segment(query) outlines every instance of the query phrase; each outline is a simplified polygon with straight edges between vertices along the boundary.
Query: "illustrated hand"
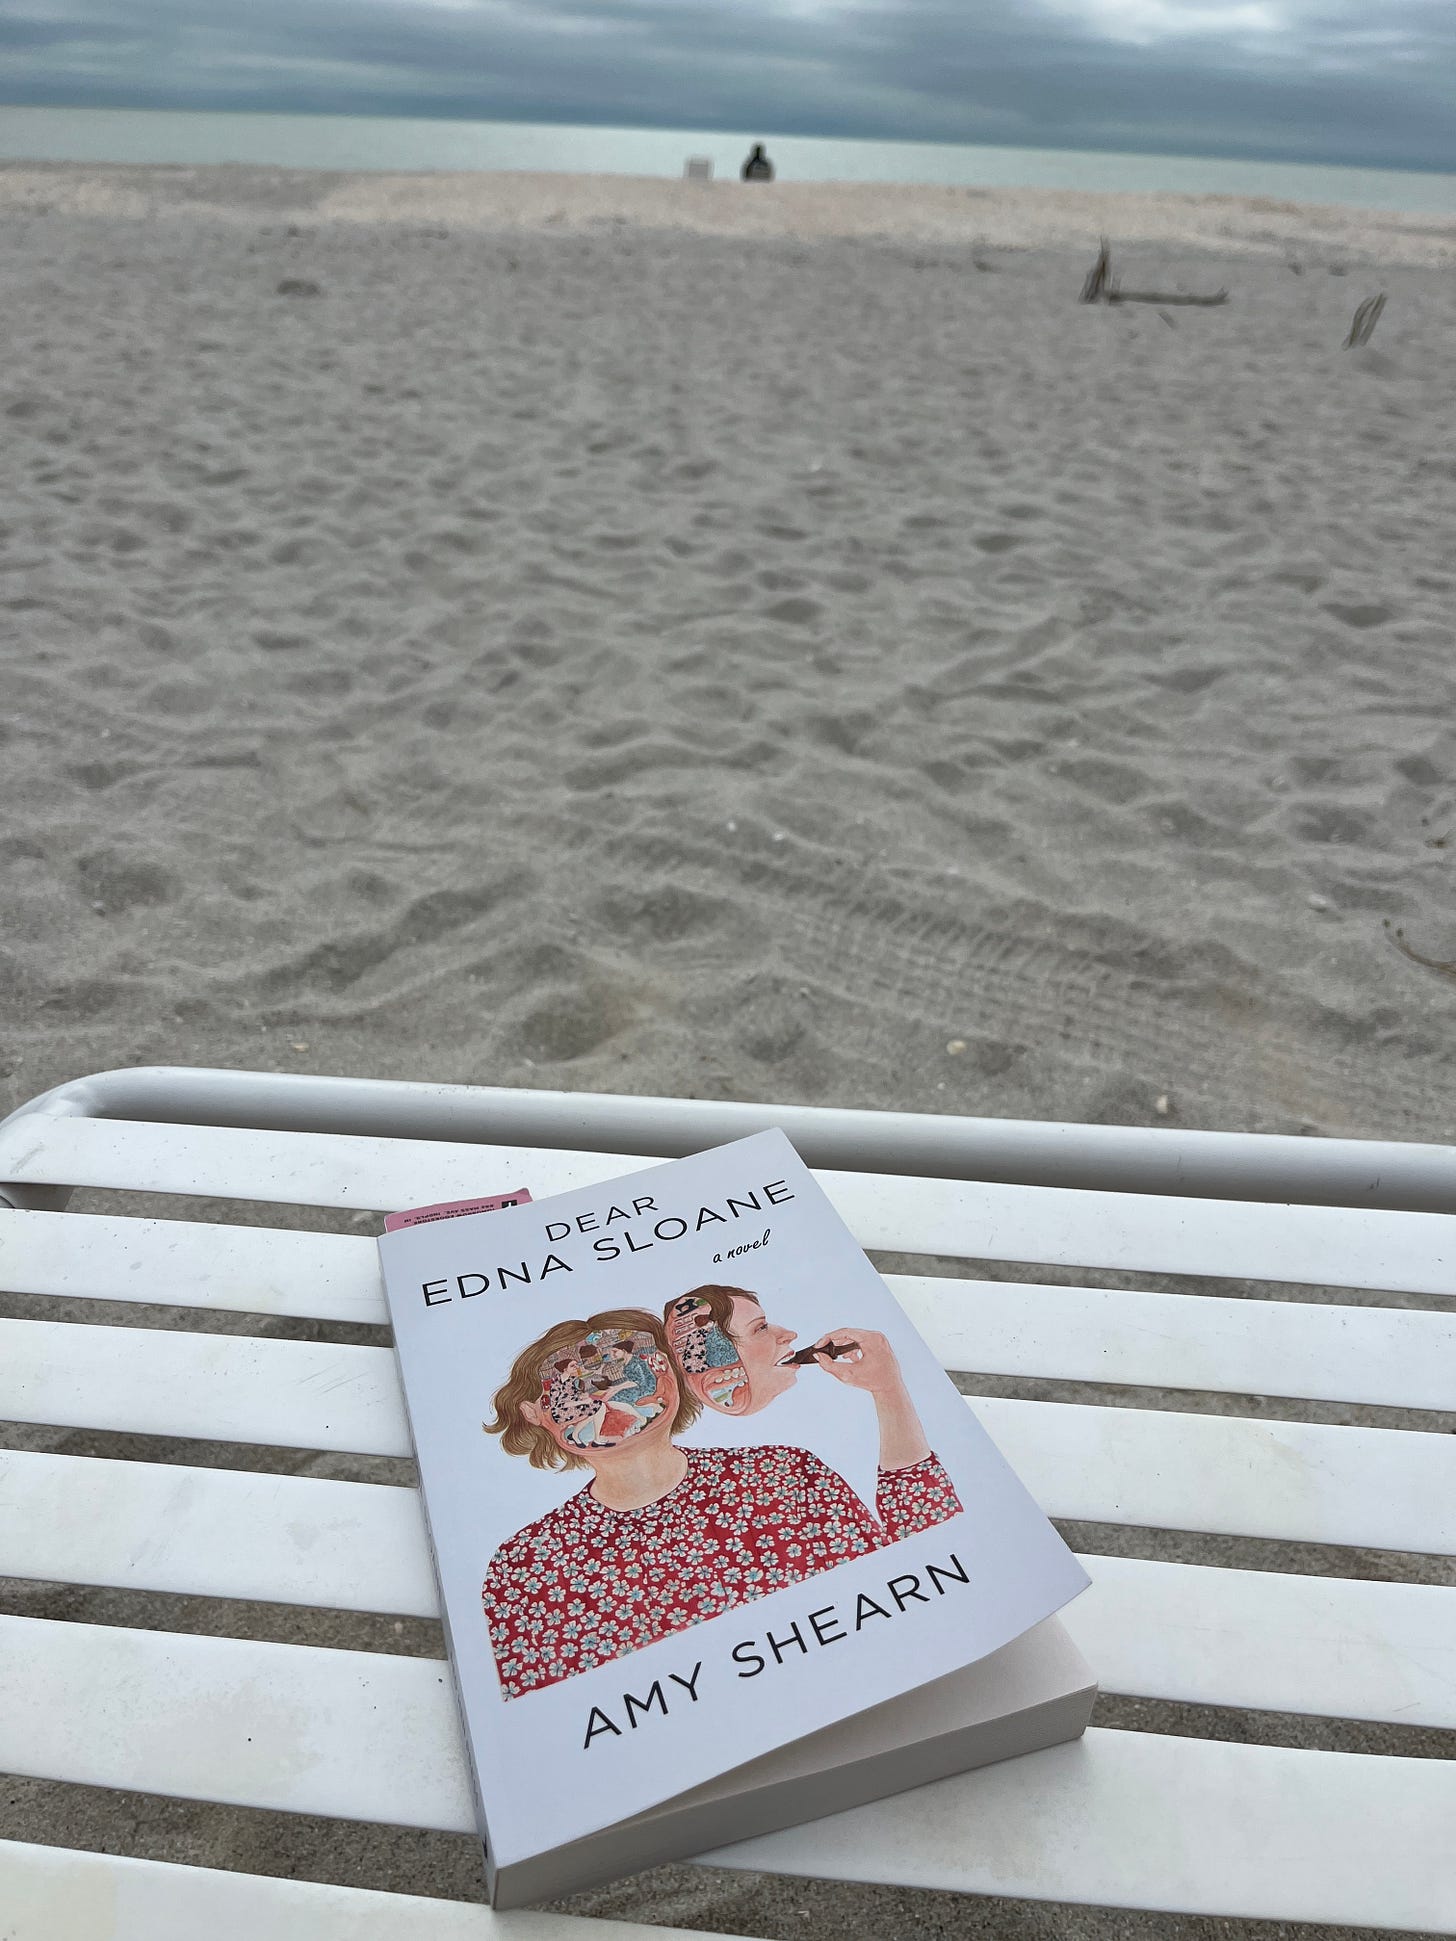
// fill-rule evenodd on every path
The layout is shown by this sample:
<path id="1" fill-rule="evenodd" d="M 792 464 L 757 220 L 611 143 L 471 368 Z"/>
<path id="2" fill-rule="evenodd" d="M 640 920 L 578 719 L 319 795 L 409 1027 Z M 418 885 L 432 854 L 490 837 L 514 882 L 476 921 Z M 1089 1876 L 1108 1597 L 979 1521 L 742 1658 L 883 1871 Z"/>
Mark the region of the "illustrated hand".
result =
<path id="1" fill-rule="evenodd" d="M 898 1362 L 886 1335 L 856 1327 L 851 1329 L 839 1328 L 828 1331 L 814 1343 L 815 1365 L 846 1385 L 873 1394 L 880 1394 L 900 1389 L 902 1382 Z M 833 1343 L 841 1344 L 852 1339 L 858 1347 L 835 1358 L 817 1352 Z"/>

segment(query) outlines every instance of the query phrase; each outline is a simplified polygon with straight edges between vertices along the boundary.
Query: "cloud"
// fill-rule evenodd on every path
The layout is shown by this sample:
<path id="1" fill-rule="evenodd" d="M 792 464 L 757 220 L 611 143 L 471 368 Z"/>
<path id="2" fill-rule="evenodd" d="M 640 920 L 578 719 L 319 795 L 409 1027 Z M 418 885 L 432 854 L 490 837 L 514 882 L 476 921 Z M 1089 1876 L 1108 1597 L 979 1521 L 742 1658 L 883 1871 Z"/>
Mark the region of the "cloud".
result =
<path id="1" fill-rule="evenodd" d="M 441 116 L 1279 157 L 1456 170 L 1456 6 L 1449 0 L 1317 0 L 895 0 L 244 0 L 2 0 L 3 94 L 13 102 Z"/>
<path id="2" fill-rule="evenodd" d="M 1281 32 L 1287 19 L 1287 8 L 1259 0 L 1203 0 L 1196 4 L 1186 0 L 1047 0 L 1048 11 L 1083 23 L 1112 42 L 1147 47 L 1163 40 L 1197 38 L 1238 42 Z"/>

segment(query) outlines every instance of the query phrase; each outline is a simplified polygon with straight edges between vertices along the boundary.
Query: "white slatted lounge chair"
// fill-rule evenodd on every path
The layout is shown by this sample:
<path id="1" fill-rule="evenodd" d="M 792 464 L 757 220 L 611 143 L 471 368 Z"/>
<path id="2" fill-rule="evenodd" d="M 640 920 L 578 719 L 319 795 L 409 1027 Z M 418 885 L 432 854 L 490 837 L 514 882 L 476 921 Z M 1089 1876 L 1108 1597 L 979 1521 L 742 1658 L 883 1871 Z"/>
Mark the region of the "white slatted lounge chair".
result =
<path id="1" fill-rule="evenodd" d="M 944 1278 L 895 1278 L 897 1292 L 952 1370 L 1426 1410 L 1456 1406 L 1456 1155 L 1446 1149 L 196 1072 L 132 1071 L 81 1081 L 39 1100 L 0 1129 L 0 1287 L 34 1296 L 81 1296 L 377 1323 L 385 1317 L 372 1238 L 62 1212 L 77 1185 L 373 1211 L 528 1183 L 538 1197 L 776 1123 L 789 1131 L 867 1247 L 901 1253 L 1361 1290 L 1358 1303 L 1079 1289 Z M 1456 1933 L 1456 1760 L 1324 1751 L 1101 1727 L 1084 1740 L 712 1856 L 726 1866 L 1071 1902 Z M 473 1820 L 445 1667 L 422 1659 L 0 1615 L 0 1770 L 42 1778 L 374 1822 L 467 1831 Z M 374 1612 L 432 1615 L 435 1594 L 415 1493 L 404 1488 L 14 1450 L 0 1451 L 0 1576 Z M 1456 1553 L 1456 1434 L 1151 1409 L 976 1397 L 970 1403 L 1054 1517 L 1449 1558 Z M 1456 1728 L 1456 1586 L 1088 1557 L 1094 1584 L 1067 1621 L 1111 1694 L 1409 1726 Z M 50 1322 L 38 1301 L 32 1318 L 0 1321 L 0 1419 L 398 1457 L 410 1444 L 388 1349 Z M 0 1844 L 0 1931 L 8 1941 L 191 1941 L 203 1936 L 588 1941 L 597 1923 L 11 1844 Z M 608 1925 L 612 1941 L 663 1931 Z"/>

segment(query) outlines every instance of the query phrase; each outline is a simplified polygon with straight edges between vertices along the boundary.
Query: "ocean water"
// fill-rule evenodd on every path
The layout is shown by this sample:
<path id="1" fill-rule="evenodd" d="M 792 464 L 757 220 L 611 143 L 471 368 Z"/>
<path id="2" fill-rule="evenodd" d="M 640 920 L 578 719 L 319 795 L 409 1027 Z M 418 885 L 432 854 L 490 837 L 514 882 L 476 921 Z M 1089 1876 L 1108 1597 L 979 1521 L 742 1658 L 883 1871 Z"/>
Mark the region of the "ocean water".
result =
<path id="1" fill-rule="evenodd" d="M 350 170 L 514 170 L 680 176 L 687 156 L 711 157 L 716 174 L 734 176 L 752 141 L 762 136 L 783 180 L 827 180 L 1246 195 L 1438 215 L 1456 215 L 1456 175 L 1246 160 L 1001 147 L 777 137 L 766 131 L 735 134 L 376 117 L 162 112 L 0 106 L 0 160 L 196 164 L 228 163 Z"/>

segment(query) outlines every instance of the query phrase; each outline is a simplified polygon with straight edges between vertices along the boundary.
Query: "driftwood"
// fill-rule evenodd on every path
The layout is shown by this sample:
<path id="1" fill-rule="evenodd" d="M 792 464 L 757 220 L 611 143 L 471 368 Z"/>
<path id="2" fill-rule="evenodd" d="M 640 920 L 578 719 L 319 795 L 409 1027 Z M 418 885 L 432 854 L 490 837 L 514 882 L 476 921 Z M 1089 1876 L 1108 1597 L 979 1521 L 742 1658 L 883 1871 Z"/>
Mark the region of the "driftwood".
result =
<path id="1" fill-rule="evenodd" d="M 1350 330 L 1344 348 L 1361 347 L 1368 343 L 1385 305 L 1386 295 L 1382 292 L 1375 296 L 1360 303 L 1355 313 Z"/>
<path id="2" fill-rule="evenodd" d="M 1217 306 L 1228 302 L 1228 293 L 1225 289 L 1213 294 L 1174 294 L 1124 291 L 1114 288 L 1106 294 L 1105 300 L 1110 303 L 1127 303 L 1136 302 L 1167 306 L 1176 305 Z"/>
<path id="3" fill-rule="evenodd" d="M 1085 280 L 1080 301 L 1090 303 L 1098 301 L 1103 295 L 1111 276 L 1109 244 L 1104 237 L 1095 265 Z"/>
<path id="4" fill-rule="evenodd" d="M 1165 306 L 1215 306 L 1228 302 L 1228 293 L 1225 289 L 1209 295 L 1172 294 L 1121 290 L 1112 272 L 1109 245 L 1104 237 L 1096 262 L 1086 278 L 1081 295 L 1081 302 L 1144 303 Z"/>

